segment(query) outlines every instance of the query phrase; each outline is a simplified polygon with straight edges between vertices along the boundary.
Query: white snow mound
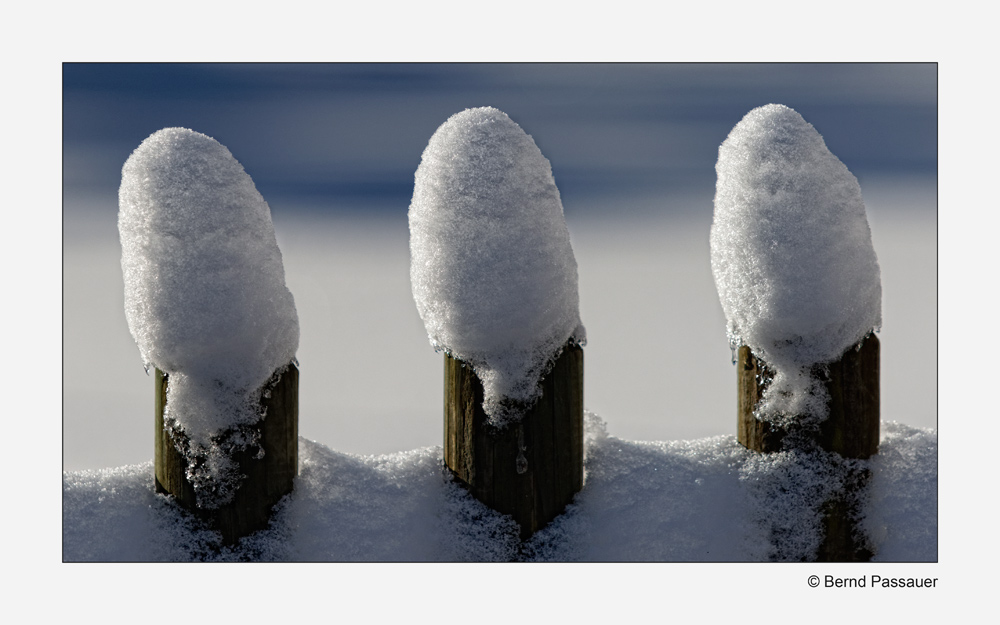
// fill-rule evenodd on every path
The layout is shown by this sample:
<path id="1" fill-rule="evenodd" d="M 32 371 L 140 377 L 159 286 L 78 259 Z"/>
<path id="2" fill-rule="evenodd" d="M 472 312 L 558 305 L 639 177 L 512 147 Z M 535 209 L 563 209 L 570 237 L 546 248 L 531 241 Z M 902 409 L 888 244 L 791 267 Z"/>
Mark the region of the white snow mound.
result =
<path id="1" fill-rule="evenodd" d="M 485 387 L 484 410 L 497 427 L 520 417 L 507 400 L 531 404 L 540 394 L 539 381 L 570 338 L 582 344 L 586 333 L 580 322 L 577 267 L 559 193 L 552 175 L 550 164 L 530 137 L 504 113 L 490 106 L 466 110 L 449 118 L 431 137 L 415 175 L 415 188 L 409 211 L 411 242 L 411 280 L 414 299 L 433 346 L 472 366 Z"/>
<path id="2" fill-rule="evenodd" d="M 714 217 L 710 238 L 712 268 L 733 347 L 744 344 L 773 369 L 786 374 L 814 364 L 834 361 L 881 325 L 881 290 L 880 271 L 858 182 L 843 163 L 830 152 L 820 134 L 795 111 L 783 105 L 771 104 L 751 110 L 733 129 L 719 149 Z"/>

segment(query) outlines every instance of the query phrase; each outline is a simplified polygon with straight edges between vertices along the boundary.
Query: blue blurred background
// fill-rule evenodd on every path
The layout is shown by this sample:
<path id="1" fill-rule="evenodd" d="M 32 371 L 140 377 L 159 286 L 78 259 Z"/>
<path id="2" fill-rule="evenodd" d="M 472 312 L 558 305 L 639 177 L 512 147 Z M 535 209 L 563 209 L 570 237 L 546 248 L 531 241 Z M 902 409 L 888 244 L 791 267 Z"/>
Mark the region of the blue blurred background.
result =
<path id="1" fill-rule="evenodd" d="M 342 452 L 376 454 L 441 444 L 441 356 L 431 349 L 409 292 L 408 209 L 415 171 L 431 134 L 450 116 L 470 107 L 491 105 L 504 111 L 530 135 L 550 162 L 563 203 L 580 274 L 581 317 L 587 328 L 585 405 L 606 420 L 610 434 L 633 440 L 673 440 L 735 434 L 735 381 L 723 316 L 711 274 L 708 244 L 718 147 L 747 111 L 770 102 L 791 106 L 813 125 L 861 184 L 883 279 L 882 418 L 924 428 L 937 425 L 937 385 L 912 386 L 912 363 L 937 360 L 937 219 L 938 109 L 936 64 L 583 64 L 244 64 L 67 63 L 63 65 L 63 456 L 65 470 L 116 466 L 151 459 L 152 388 L 125 322 L 117 218 L 121 168 L 131 151 L 161 127 L 184 126 L 216 138 L 240 161 L 270 205 L 289 285 L 301 320 L 300 434 Z"/>
<path id="2" fill-rule="evenodd" d="M 677 193 L 679 189 L 713 189 L 717 148 L 734 125 L 752 108 L 774 102 L 793 107 L 822 133 L 829 147 L 863 183 L 868 176 L 890 173 L 934 175 L 937 165 L 937 67 L 932 64 L 144 64 L 67 64 L 63 66 L 65 193 L 115 194 L 122 164 L 133 149 L 152 132 L 167 126 L 185 126 L 215 137 L 237 155 L 275 211 L 293 203 L 352 209 L 374 207 L 405 212 L 412 192 L 413 175 L 428 139 L 446 118 L 466 108 L 489 105 L 503 110 L 532 136 L 551 163 L 568 214 L 595 199 L 631 194 Z"/>

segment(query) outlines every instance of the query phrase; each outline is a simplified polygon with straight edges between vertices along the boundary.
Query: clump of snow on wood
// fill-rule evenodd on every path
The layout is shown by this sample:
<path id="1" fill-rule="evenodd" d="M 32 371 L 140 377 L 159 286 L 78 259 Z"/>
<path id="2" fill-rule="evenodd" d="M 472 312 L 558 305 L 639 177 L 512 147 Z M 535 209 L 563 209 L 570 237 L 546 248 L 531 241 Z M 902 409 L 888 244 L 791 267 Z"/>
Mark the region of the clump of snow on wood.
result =
<path id="1" fill-rule="evenodd" d="M 719 149 L 714 217 L 710 237 L 712 270 L 728 324 L 727 329 L 732 348 L 746 344 L 776 375 L 764 398 L 771 413 L 814 413 L 823 410 L 823 392 L 806 370 L 813 365 L 834 361 L 881 326 L 881 288 L 880 271 L 858 182 L 843 163 L 830 152 L 820 134 L 794 110 L 783 105 L 771 104 L 750 111 L 733 129 Z"/>
<path id="2" fill-rule="evenodd" d="M 484 411 L 498 427 L 519 417 L 516 406 L 532 403 L 540 394 L 539 382 L 570 339 L 582 344 L 586 333 L 580 322 L 577 267 L 559 193 L 548 162 L 531 137 L 505 114 L 493 107 L 468 109 L 449 118 L 432 136 L 416 172 L 414 192 L 409 214 L 411 241 L 411 280 L 414 299 L 433 346 L 472 366 L 485 387 Z"/>
<path id="3" fill-rule="evenodd" d="M 245 171 L 227 148 L 208 136 L 183 128 L 166 128 L 145 139 L 124 164 L 119 197 L 119 219 L 127 321 L 147 369 L 152 365 L 169 375 L 165 422 L 169 428 L 182 431 L 191 441 L 184 451 L 190 460 L 190 473 L 202 506 L 222 504 L 232 492 L 236 476 L 229 451 L 212 442 L 221 432 L 258 421 L 262 417 L 258 394 L 274 373 L 293 361 L 300 336 L 293 296 L 285 286 L 284 270 L 268 206 Z M 231 435 L 228 444 L 239 447 L 256 442 Z"/>

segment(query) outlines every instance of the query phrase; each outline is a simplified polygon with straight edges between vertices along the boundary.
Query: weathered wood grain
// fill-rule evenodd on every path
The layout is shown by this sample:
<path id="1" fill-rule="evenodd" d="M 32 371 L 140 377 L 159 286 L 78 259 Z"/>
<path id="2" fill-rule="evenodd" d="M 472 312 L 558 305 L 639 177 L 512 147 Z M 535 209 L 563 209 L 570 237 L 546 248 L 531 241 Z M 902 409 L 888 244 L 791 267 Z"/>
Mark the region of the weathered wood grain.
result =
<path id="1" fill-rule="evenodd" d="M 879 374 L 880 346 L 876 335 L 871 335 L 861 344 L 860 349 L 850 348 L 838 361 L 813 368 L 813 373 L 823 381 L 830 395 L 829 415 L 819 426 L 819 434 L 814 438 L 821 448 L 838 453 L 845 458 L 867 458 L 877 453 L 880 430 L 880 405 Z M 739 442 L 750 449 L 764 453 L 780 451 L 788 432 L 756 419 L 754 412 L 773 374 L 752 352 L 747 346 L 741 346 L 738 351 L 737 372 L 737 434 Z"/>
<path id="2" fill-rule="evenodd" d="M 476 498 L 497 511 L 513 516 L 521 528 L 521 539 L 526 539 L 561 513 L 583 486 L 583 349 L 570 342 L 542 382 L 543 396 L 527 410 L 520 422 L 501 429 L 489 425 L 482 407 L 483 387 L 472 368 L 445 354 L 445 462 L 455 476 Z"/>

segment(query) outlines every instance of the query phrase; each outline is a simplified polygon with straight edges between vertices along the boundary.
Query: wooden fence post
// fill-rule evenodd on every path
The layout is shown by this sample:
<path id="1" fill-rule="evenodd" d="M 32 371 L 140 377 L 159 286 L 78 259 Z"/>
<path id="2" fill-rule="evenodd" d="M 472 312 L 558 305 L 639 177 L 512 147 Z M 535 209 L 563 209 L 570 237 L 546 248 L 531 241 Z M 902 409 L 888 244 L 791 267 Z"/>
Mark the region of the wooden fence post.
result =
<path id="1" fill-rule="evenodd" d="M 550 373 L 542 380 L 543 394 L 518 423 L 498 430 L 488 423 L 482 407 L 483 386 L 471 367 L 445 354 L 445 463 L 460 482 L 480 501 L 501 513 L 511 515 L 519 525 L 521 539 L 525 540 L 560 514 L 583 485 L 583 350 L 571 341 L 565 347 Z"/>
<path id="2" fill-rule="evenodd" d="M 294 364 L 290 364 L 278 379 L 270 382 L 261 389 L 261 405 L 266 408 L 266 417 L 252 426 L 258 430 L 264 454 L 258 458 L 256 448 L 237 451 L 234 458 L 245 477 L 230 502 L 215 509 L 197 508 L 194 488 L 186 478 L 187 460 L 177 449 L 175 442 L 183 444 L 187 441 L 175 441 L 164 427 L 164 414 L 169 376 L 156 368 L 155 373 L 155 484 L 157 492 L 173 495 L 181 506 L 208 522 L 222 533 L 223 543 L 229 545 L 254 532 L 268 527 L 272 507 L 285 495 L 292 491 L 294 479 L 298 471 L 298 370 Z"/>
<path id="3" fill-rule="evenodd" d="M 880 343 L 873 333 L 863 341 L 859 349 L 850 349 L 837 361 L 825 367 L 814 366 L 812 373 L 820 377 L 830 395 L 829 415 L 810 436 L 821 449 L 837 453 L 845 458 L 866 459 L 877 453 L 880 433 L 880 400 L 879 381 Z M 790 432 L 755 419 L 753 412 L 773 375 L 747 346 L 740 346 L 738 354 L 738 413 L 737 436 L 739 442 L 749 449 L 762 453 L 780 452 Z M 817 556 L 818 561 L 868 561 L 873 554 L 856 539 L 858 532 L 849 496 L 864 489 L 870 476 L 869 470 L 853 471 L 848 477 L 845 490 L 824 505 L 824 539 Z"/>

